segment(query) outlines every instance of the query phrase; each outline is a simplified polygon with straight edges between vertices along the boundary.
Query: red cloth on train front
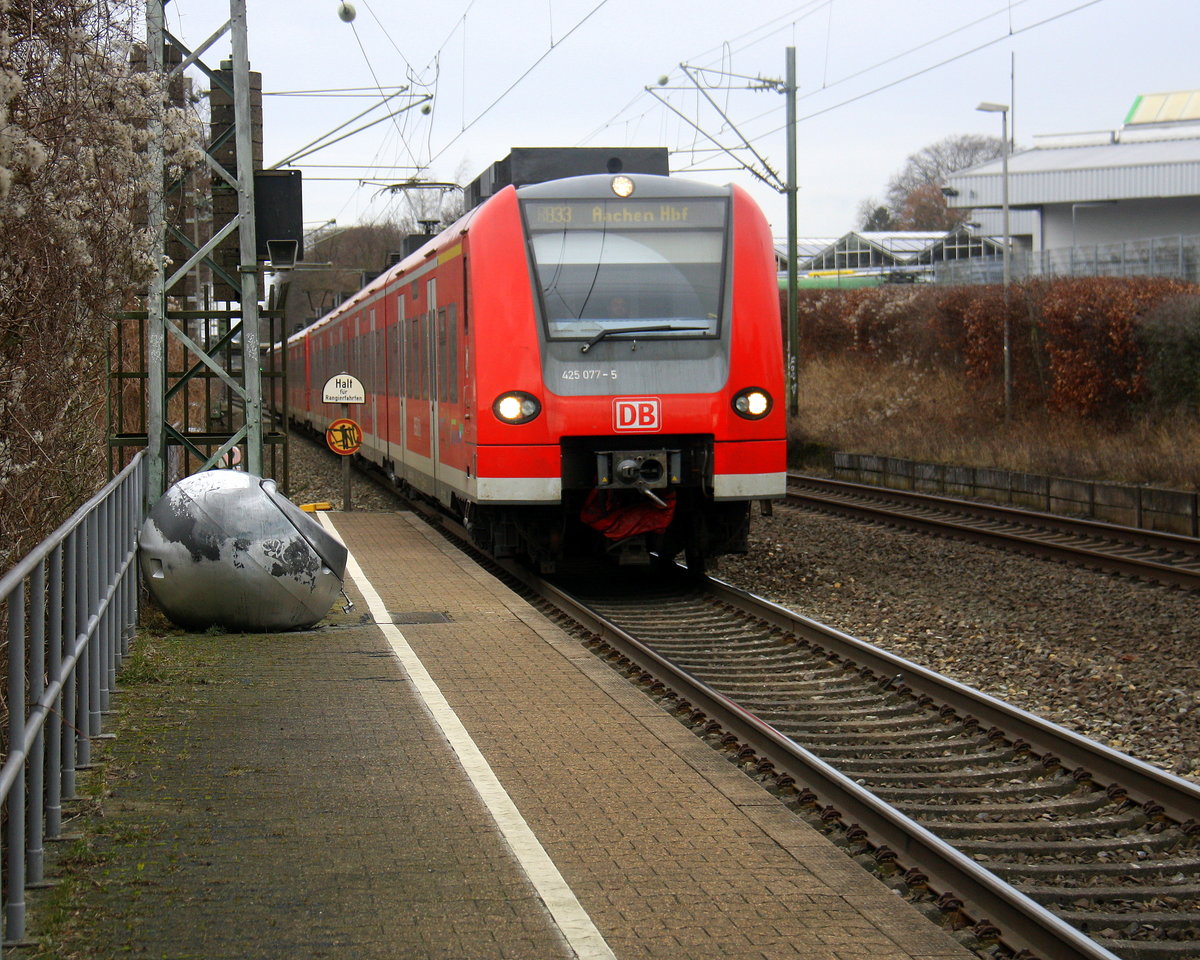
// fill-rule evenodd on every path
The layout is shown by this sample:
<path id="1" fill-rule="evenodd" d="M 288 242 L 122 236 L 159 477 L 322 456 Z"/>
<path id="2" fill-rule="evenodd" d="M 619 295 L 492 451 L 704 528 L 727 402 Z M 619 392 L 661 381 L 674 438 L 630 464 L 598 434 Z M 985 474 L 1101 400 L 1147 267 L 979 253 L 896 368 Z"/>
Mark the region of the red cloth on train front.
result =
<path id="1" fill-rule="evenodd" d="M 672 491 L 664 491 L 661 497 L 667 506 L 661 506 L 639 493 L 636 500 L 628 500 L 631 491 L 613 491 L 594 489 L 589 495 L 581 511 L 581 520 L 610 539 L 618 540 L 644 533 L 660 533 L 665 531 L 672 521 L 676 503 L 676 494 Z"/>

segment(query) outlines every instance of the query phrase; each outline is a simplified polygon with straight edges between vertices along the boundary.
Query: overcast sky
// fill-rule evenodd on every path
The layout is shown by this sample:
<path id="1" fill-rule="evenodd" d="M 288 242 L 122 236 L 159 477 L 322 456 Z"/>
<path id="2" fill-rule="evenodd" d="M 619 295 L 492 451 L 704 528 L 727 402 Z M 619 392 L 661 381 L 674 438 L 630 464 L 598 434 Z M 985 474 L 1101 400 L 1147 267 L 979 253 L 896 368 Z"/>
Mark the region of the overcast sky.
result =
<path id="1" fill-rule="evenodd" d="M 379 90 L 408 85 L 413 95 L 433 95 L 428 115 L 415 108 L 303 159 L 306 222 L 360 223 L 390 216 L 404 201 L 379 186 L 414 176 L 465 184 L 514 146 L 667 146 L 673 174 L 747 186 L 763 206 L 777 236 L 786 232 L 783 197 L 740 169 L 726 156 L 713 157 L 710 141 L 676 111 L 731 148 L 738 136 L 698 92 L 679 65 L 710 68 L 707 93 L 780 176 L 786 171 L 785 97 L 779 92 L 746 90 L 747 77 L 784 78 L 786 47 L 796 47 L 799 94 L 797 126 L 800 235 L 836 237 L 856 227 L 857 206 L 867 197 L 880 197 L 909 154 L 948 135 L 1000 133 L 1000 116 L 976 111 L 981 100 L 1010 104 L 1018 148 L 1032 144 L 1034 135 L 1118 128 L 1137 95 L 1200 88 L 1200 3 L 1195 0 L 894 0 L 452 0 L 421 4 L 396 0 L 352 0 L 358 16 L 349 24 L 338 18 L 338 0 L 248 0 L 250 64 L 263 74 L 265 158 L 269 167 L 381 101 Z M 228 16 L 228 0 L 171 0 L 166 9 L 168 29 L 191 47 L 199 46 Z M 366 87 L 360 96 L 275 96 L 271 93 Z M 228 53 L 227 40 L 204 57 L 211 66 Z M 644 91 L 668 76 L 659 93 L 674 109 Z M 383 116 L 378 108 L 341 132 Z"/>

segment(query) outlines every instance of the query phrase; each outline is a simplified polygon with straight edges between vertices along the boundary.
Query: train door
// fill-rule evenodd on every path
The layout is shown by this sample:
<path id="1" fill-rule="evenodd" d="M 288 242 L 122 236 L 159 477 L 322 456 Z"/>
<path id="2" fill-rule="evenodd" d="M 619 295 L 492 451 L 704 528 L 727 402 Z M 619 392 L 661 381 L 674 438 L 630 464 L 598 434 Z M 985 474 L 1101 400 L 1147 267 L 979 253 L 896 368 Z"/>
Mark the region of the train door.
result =
<path id="1" fill-rule="evenodd" d="M 379 349 L 379 327 L 377 319 L 377 309 L 373 307 L 368 310 L 368 348 L 369 357 L 365 359 L 369 378 L 368 394 L 366 398 L 371 425 L 370 432 L 373 438 L 372 447 L 379 452 L 372 459 L 379 460 L 384 456 L 384 434 L 379 406 L 379 395 L 384 378 L 383 358 Z"/>
<path id="2" fill-rule="evenodd" d="M 404 321 L 405 388 L 404 423 L 405 478 L 420 490 L 426 491 L 428 486 L 426 463 L 428 450 L 428 432 L 422 422 L 423 411 L 427 412 L 423 381 L 427 338 L 425 331 L 427 314 L 422 308 L 419 296 L 420 281 L 412 281 L 408 295 L 411 300 L 408 306 L 411 315 Z"/>
<path id="3" fill-rule="evenodd" d="M 426 389 L 430 450 L 432 492 L 435 497 L 442 499 L 439 487 L 442 472 L 439 464 L 440 454 L 438 390 L 438 360 L 444 349 L 439 342 L 438 329 L 437 278 L 431 278 L 427 283 L 427 309 L 425 329 L 428 347 L 425 353 L 426 367 L 424 377 Z"/>
<path id="4" fill-rule="evenodd" d="M 444 504 L 451 505 L 454 492 L 465 492 L 466 476 L 468 466 L 467 449 L 464 441 L 465 425 L 462 401 L 463 332 L 461 328 L 465 283 L 463 269 L 464 257 L 458 256 L 447 261 L 441 274 L 440 303 L 437 313 L 437 339 L 439 355 L 437 369 L 439 468 L 439 496 Z"/>
<path id="5" fill-rule="evenodd" d="M 405 391 L 404 340 L 405 294 L 401 288 L 395 297 L 389 298 L 389 304 L 394 305 L 396 315 L 387 317 L 391 322 L 385 325 L 388 348 L 388 386 L 387 395 L 388 441 L 387 456 L 393 464 L 396 475 L 406 479 L 404 468 L 405 430 Z"/>

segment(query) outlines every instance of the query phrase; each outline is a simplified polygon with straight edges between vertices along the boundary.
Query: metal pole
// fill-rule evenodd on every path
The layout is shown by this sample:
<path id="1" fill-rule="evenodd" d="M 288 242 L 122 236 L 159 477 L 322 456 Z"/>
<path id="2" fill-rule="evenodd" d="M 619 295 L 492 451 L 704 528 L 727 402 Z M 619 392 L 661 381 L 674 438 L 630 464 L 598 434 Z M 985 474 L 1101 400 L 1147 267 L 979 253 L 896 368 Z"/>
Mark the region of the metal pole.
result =
<path id="1" fill-rule="evenodd" d="M 86 520 L 80 524 L 74 544 L 76 569 L 75 586 L 75 627 L 72 649 L 79 652 L 75 674 L 77 704 L 74 722 L 76 740 L 76 757 L 75 770 L 90 768 L 91 764 L 91 658 L 89 654 L 91 647 L 87 642 L 90 603 L 89 586 L 90 577 L 89 566 L 89 524 Z M 81 641 L 84 645 L 80 651 Z"/>
<path id="2" fill-rule="evenodd" d="M 36 885 L 43 880 L 44 866 L 44 826 L 45 727 L 41 726 L 35 738 L 26 761 L 28 794 L 26 808 L 26 870 L 24 882 Z M 40 703 L 45 688 L 46 618 L 46 563 L 44 559 L 31 574 L 29 592 L 28 693 L 29 703 L 36 706 Z M 10 741 L 10 750 L 17 748 Z"/>
<path id="3" fill-rule="evenodd" d="M 155 260 L 148 293 L 147 408 L 147 446 L 148 478 L 146 488 L 147 506 L 158 500 L 165 489 L 166 434 L 165 430 L 166 350 L 167 335 L 165 311 L 165 229 L 164 197 L 165 167 L 163 145 L 163 113 L 166 97 L 163 60 L 164 27 L 163 16 L 163 0 L 147 0 L 146 9 L 147 32 L 147 68 L 153 80 L 163 84 L 156 102 L 157 108 L 148 121 L 148 152 L 151 169 L 151 189 L 148 201 L 148 228 L 155 241 Z"/>
<path id="4" fill-rule="evenodd" d="M 114 637 L 113 628 L 115 607 L 110 600 L 114 584 L 113 570 L 114 533 L 111 517 L 112 498 L 108 497 L 96 507 L 99 542 L 99 551 L 95 561 L 99 574 L 98 579 L 97 612 L 103 607 L 107 597 L 109 602 L 97 624 L 97 631 L 94 641 L 97 645 L 99 658 L 98 682 L 99 692 L 97 707 L 100 715 L 111 711 L 111 692 L 115 679 L 112 658 Z"/>
<path id="5" fill-rule="evenodd" d="M 798 268 L 797 261 L 797 245 L 798 223 L 797 201 L 798 187 L 797 180 L 796 107 L 797 93 L 795 47 L 787 47 L 786 52 L 786 76 L 787 172 L 786 190 L 787 212 L 787 359 L 786 381 L 788 394 L 788 411 L 791 416 L 799 416 L 798 380 L 799 356 L 799 340 L 797 298 Z"/>
<path id="6" fill-rule="evenodd" d="M 88 517 L 85 523 L 87 530 L 87 549 L 86 562 L 88 566 L 86 624 L 84 628 L 88 635 L 87 646 L 87 656 L 89 675 L 89 707 L 86 720 L 89 738 L 98 739 L 102 731 L 101 713 L 104 708 L 104 681 L 102 651 L 104 620 L 100 615 L 102 594 L 100 574 L 104 547 L 100 540 L 102 534 L 99 512 L 94 510 Z"/>
<path id="7" fill-rule="evenodd" d="M 48 772 L 46 783 L 46 834 L 49 839 L 56 839 L 61 835 L 62 815 L 62 774 L 61 770 L 63 698 L 61 694 L 47 720 L 46 745 L 46 768 Z M 51 616 L 48 626 L 47 647 L 47 674 L 53 684 L 60 678 L 62 660 L 63 626 L 66 611 L 64 606 L 63 569 L 64 544 L 60 543 L 55 549 L 51 559 L 50 572 L 49 605 Z"/>
<path id="8" fill-rule="evenodd" d="M 1012 382 L 1010 305 L 1011 257 L 1011 226 L 1010 221 L 1008 161 L 1009 155 L 1008 126 L 1008 109 L 1002 111 L 1002 195 L 1004 243 L 1003 252 L 1003 363 L 1005 419 L 1010 421 L 1012 414 Z"/>
<path id="9" fill-rule="evenodd" d="M 230 13 L 234 92 L 235 135 L 237 156 L 239 235 L 242 323 L 242 361 L 245 393 L 245 422 L 247 430 L 247 469 L 253 475 L 262 477 L 262 401 L 260 372 L 257 273 L 258 269 L 254 211 L 254 165 L 249 57 L 245 0 L 230 0 Z"/>
<path id="10" fill-rule="evenodd" d="M 26 778 L 23 772 L 17 776 L 9 794 L 7 810 L 7 902 L 5 910 L 5 937 L 10 943 L 23 940 L 25 932 L 25 878 Z M 7 675 L 8 747 L 11 754 L 23 748 L 25 732 L 25 584 L 20 582 L 9 598 L 7 612 L 8 669 Z"/>
<path id="11" fill-rule="evenodd" d="M 75 799 L 77 752 L 76 725 L 78 701 L 77 674 L 74 670 L 65 678 L 63 694 L 60 702 L 63 715 L 61 730 L 62 783 L 61 788 L 61 799 L 66 800 Z M 63 649 L 60 656 L 67 659 L 74 654 L 78 632 L 78 579 L 81 566 L 78 560 L 77 542 L 81 531 L 77 528 L 69 534 L 64 547 L 64 570 Z"/>
<path id="12" fill-rule="evenodd" d="M 350 512 L 352 509 L 351 494 L 351 455 L 345 455 L 341 456 L 342 464 L 343 500 L 343 512 Z M 350 415 L 350 408 L 349 404 L 342 404 L 342 417 L 347 420 Z"/>

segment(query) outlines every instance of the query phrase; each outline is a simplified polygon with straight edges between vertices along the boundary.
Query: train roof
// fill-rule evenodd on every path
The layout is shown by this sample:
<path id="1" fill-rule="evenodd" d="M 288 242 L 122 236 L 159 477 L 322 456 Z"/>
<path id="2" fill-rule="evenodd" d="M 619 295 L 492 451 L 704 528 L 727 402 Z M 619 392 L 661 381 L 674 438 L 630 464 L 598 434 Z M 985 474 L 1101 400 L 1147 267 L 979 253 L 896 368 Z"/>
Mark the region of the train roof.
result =
<path id="1" fill-rule="evenodd" d="M 631 181 L 634 189 L 629 198 L 729 197 L 731 190 L 729 186 L 717 186 L 696 181 L 649 174 L 592 174 L 533 184 L 517 188 L 517 193 L 520 199 L 561 198 L 592 198 L 612 196 L 612 182 L 618 178 Z"/>
<path id="2" fill-rule="evenodd" d="M 515 187 L 507 187 L 467 212 L 456 222 L 432 237 L 418 249 L 371 280 L 362 288 L 322 317 L 288 337 L 286 342 L 291 343 L 309 335 L 367 300 L 401 276 L 427 261 L 430 249 L 449 244 L 466 232 L 470 222 L 491 200 L 514 188 L 520 199 L 555 199 L 594 198 L 612 195 L 611 185 L 615 177 L 623 177 L 633 182 L 632 198 L 649 199 L 710 198 L 729 197 L 733 191 L 731 185 L 719 186 L 692 180 L 679 179 L 653 174 L 630 173 L 626 174 L 589 174 Z"/>
<path id="3" fill-rule="evenodd" d="M 390 266 L 349 297 L 317 320 L 288 337 L 286 342 L 290 343 L 307 336 L 371 297 L 403 274 L 426 262 L 428 249 L 440 245 L 444 245 L 465 233 L 469 222 L 474 217 L 479 207 L 468 211 L 450 226 L 430 237 L 429 241 L 401 260 Z"/>

